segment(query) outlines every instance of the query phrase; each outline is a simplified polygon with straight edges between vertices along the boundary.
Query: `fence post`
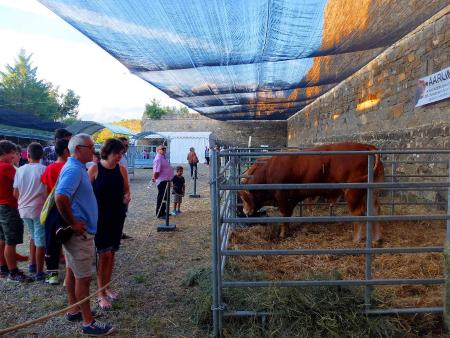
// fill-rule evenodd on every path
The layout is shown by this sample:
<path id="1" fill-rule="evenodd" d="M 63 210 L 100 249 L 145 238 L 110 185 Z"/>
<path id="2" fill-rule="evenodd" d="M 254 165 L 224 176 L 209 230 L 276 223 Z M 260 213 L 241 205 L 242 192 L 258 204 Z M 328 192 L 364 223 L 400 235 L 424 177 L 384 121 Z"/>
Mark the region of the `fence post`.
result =
<path id="1" fill-rule="evenodd" d="M 372 278 L 372 253 L 365 253 L 365 277 L 366 281 L 371 280 Z M 367 204 L 366 209 L 366 216 L 372 216 L 374 207 L 373 204 L 373 189 L 368 187 L 367 190 L 367 196 L 366 200 Z M 372 286 L 368 285 L 365 285 L 364 292 L 365 307 L 366 311 L 370 309 L 371 303 Z M 372 222 L 367 220 L 366 225 L 366 248 L 369 249 L 372 247 Z M 373 169 L 374 161 L 373 155 L 368 155 L 368 174 L 367 183 L 373 183 L 373 179 L 374 171 Z"/>
<path id="2" fill-rule="evenodd" d="M 237 159 L 234 155 L 229 157 L 230 164 L 229 169 L 230 167 L 230 172 L 231 184 L 239 184 L 240 182 L 239 181 L 238 172 L 236 169 Z M 234 189 L 228 192 L 231 193 L 231 197 L 230 195 L 231 200 L 230 204 L 231 212 L 231 217 L 236 217 L 237 205 L 237 193 Z"/>
<path id="3" fill-rule="evenodd" d="M 444 246 L 445 278 L 444 303 L 444 321 L 448 330 L 450 327 L 450 220 L 447 218 L 446 225 L 446 238 Z M 450 186 L 447 189 L 447 216 L 450 216 Z M 448 162 L 448 182 L 450 182 L 450 157 Z"/>
<path id="4" fill-rule="evenodd" d="M 220 268 L 220 244 L 220 194 L 218 181 L 219 177 L 219 167 L 220 169 L 218 153 L 216 150 L 212 150 L 211 153 L 210 178 L 210 188 L 211 212 L 211 234 L 212 244 L 211 248 L 212 252 L 212 296 L 213 300 L 211 309 L 213 316 L 213 336 L 217 338 L 222 337 L 222 307 L 220 279 L 221 279 Z"/>
<path id="5" fill-rule="evenodd" d="M 395 154 L 392 154 L 391 173 L 391 183 L 395 182 L 397 181 L 395 177 L 396 173 L 397 163 L 396 161 L 397 157 Z M 394 215 L 395 209 L 394 194 L 395 192 L 393 188 L 392 187 L 390 191 L 391 203 L 391 215 Z"/>

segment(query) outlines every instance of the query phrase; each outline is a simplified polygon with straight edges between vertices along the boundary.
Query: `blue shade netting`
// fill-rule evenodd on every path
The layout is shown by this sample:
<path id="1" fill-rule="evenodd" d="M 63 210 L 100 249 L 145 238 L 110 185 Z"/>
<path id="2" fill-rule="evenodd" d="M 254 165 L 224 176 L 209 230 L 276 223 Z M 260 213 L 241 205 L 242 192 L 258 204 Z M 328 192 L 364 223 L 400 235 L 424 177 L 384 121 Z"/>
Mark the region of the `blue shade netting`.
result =
<path id="1" fill-rule="evenodd" d="M 365 65 L 381 52 L 449 4 L 450 0 L 233 0 L 185 0 L 120 0 L 39 0 L 43 4 L 91 39 L 126 66 L 130 71 L 182 103 L 204 115 L 221 120 L 275 120 L 286 119 Z"/>

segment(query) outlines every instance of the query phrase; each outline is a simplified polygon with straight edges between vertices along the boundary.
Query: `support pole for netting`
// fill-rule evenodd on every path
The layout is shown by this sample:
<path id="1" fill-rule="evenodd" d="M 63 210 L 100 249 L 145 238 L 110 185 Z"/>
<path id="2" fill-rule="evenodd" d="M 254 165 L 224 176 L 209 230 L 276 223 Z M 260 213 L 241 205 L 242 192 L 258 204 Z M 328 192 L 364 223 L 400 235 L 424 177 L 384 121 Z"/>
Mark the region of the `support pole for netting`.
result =
<path id="1" fill-rule="evenodd" d="M 444 246 L 445 277 L 444 304 L 444 320 L 448 330 L 450 327 L 450 219 L 447 219 L 446 224 L 446 238 Z M 450 216 L 450 186 L 447 190 L 447 216 Z M 450 182 L 450 157 L 448 160 L 448 182 Z"/>
<path id="2" fill-rule="evenodd" d="M 212 252 L 212 305 L 211 309 L 213 317 L 213 336 L 217 338 L 222 337 L 222 325 L 220 287 L 219 283 L 220 275 L 220 258 L 219 254 L 220 250 L 220 219 L 219 215 L 220 211 L 218 184 L 218 173 L 219 169 L 217 151 L 213 149 L 210 154 L 211 155 L 210 164 L 210 188 L 211 212 L 211 234 L 212 244 L 211 248 Z"/>
<path id="3" fill-rule="evenodd" d="M 193 179 L 194 179 L 193 189 L 193 193 L 188 196 L 191 198 L 200 198 L 200 195 L 196 193 L 197 185 L 197 177 L 198 179 L 197 170 L 197 164 L 194 168 L 194 175 Z"/>
<path id="4" fill-rule="evenodd" d="M 373 198 L 373 188 L 367 188 L 366 207 L 366 215 L 371 217 L 374 213 Z M 372 254 L 368 252 L 365 256 L 365 280 L 372 280 Z M 365 311 L 370 310 L 371 304 L 371 296 L 373 287 L 369 285 L 365 285 L 364 289 Z M 370 249 L 372 245 L 372 222 L 368 221 L 366 223 L 366 248 Z M 367 183 L 373 183 L 374 169 L 373 167 L 374 163 L 374 159 L 372 155 L 368 155 L 368 176 Z"/>

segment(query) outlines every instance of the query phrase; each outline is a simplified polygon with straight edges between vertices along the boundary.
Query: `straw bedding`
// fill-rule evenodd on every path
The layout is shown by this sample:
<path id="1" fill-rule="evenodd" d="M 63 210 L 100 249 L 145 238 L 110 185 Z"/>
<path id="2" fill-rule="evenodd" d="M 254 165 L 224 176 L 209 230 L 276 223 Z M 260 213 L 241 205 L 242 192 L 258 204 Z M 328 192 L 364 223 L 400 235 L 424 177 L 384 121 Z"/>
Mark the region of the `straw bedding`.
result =
<path id="1" fill-rule="evenodd" d="M 257 226 L 249 228 L 240 228 L 233 231 L 230 242 L 230 249 L 287 249 L 352 248 L 365 247 L 365 243 L 353 243 L 352 238 L 352 225 L 348 223 L 310 224 L 291 225 L 291 236 L 283 240 L 273 240 L 274 226 Z M 231 258 L 250 271 L 261 271 L 274 280 L 301 280 L 303 275 L 311 273 L 319 273 L 336 270 L 345 279 L 364 279 L 364 255 L 323 255 L 319 256 L 305 255 L 303 256 L 243 256 Z M 372 271 L 373 279 L 412 278 L 443 278 L 443 258 L 441 253 L 422 253 L 420 254 L 383 254 L 373 256 Z M 384 247 L 442 246 L 445 239 L 445 223 L 440 221 L 390 222 L 383 225 Z M 409 307 L 442 306 L 443 298 L 443 286 L 404 285 L 400 286 L 376 286 L 374 295 L 383 307 Z M 414 205 L 414 213 L 432 213 L 422 208 Z M 398 214 L 406 214 L 408 209 L 398 207 Z"/>

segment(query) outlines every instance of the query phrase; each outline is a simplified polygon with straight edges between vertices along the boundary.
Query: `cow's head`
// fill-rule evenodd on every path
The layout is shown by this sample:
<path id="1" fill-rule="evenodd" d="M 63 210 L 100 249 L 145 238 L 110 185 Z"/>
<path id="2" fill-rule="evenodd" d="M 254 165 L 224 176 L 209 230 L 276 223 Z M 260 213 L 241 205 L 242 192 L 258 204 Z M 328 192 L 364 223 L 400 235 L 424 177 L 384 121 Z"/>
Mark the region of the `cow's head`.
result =
<path id="1" fill-rule="evenodd" d="M 239 197 L 241 198 L 243 205 L 243 211 L 246 216 L 250 216 L 254 214 L 257 210 L 256 207 L 256 203 L 254 194 L 248 190 L 241 190 L 243 191 L 239 191 Z"/>

